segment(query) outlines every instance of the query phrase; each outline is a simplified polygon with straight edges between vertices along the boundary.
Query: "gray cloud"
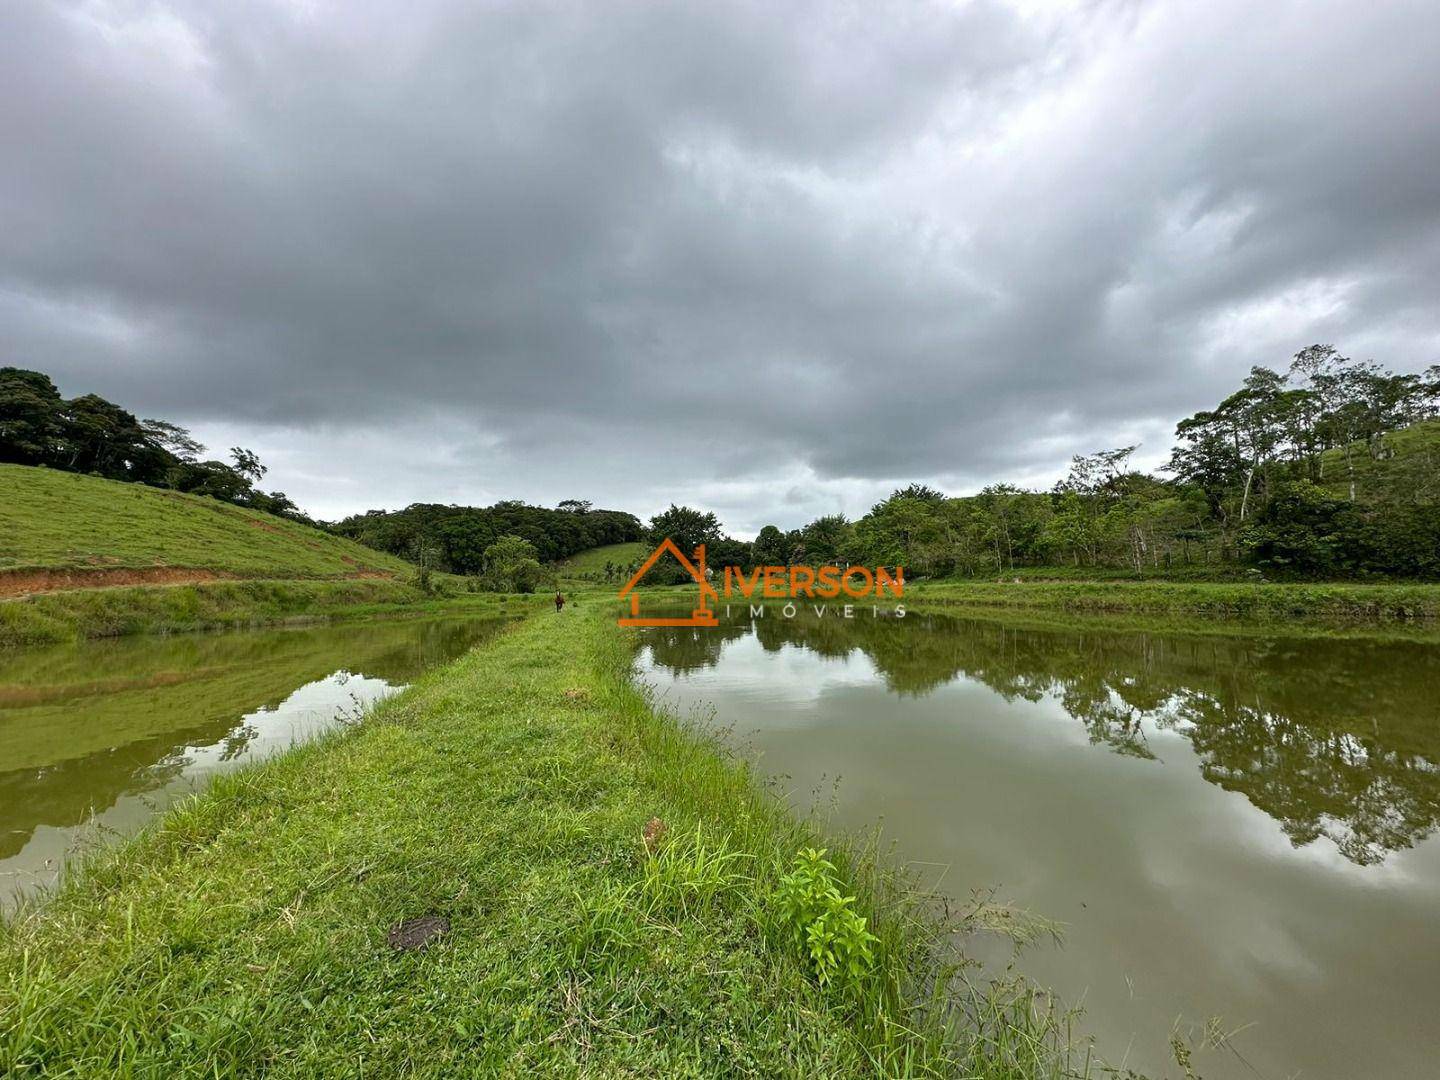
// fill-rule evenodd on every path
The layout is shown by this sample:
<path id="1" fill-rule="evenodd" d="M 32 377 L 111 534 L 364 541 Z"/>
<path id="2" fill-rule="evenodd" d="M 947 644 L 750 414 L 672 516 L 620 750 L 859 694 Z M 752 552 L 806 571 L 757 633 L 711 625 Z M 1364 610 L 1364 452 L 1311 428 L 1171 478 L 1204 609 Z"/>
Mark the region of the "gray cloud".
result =
<path id="1" fill-rule="evenodd" d="M 1440 58 L 1440 11 L 1427 2 L 1277 4 L 1261 13 L 1248 3 L 904 4 L 515 4 L 157 3 L 8 4 L 0 26 L 0 361 L 49 370 L 69 394 L 95 389 L 143 413 L 185 420 L 217 445 L 252 444 L 272 461 L 271 481 L 321 515 L 422 500 L 583 497 L 648 513 L 672 499 L 707 503 L 740 533 L 838 508 L 855 514 L 894 485 L 922 478 L 957 491 L 997 479 L 1046 481 L 1077 451 L 1139 439 L 1157 460 L 1176 418 L 1212 403 L 1254 363 L 1277 364 L 1316 339 L 1408 369 L 1440 355 L 1440 123 L 1429 103 Z"/>

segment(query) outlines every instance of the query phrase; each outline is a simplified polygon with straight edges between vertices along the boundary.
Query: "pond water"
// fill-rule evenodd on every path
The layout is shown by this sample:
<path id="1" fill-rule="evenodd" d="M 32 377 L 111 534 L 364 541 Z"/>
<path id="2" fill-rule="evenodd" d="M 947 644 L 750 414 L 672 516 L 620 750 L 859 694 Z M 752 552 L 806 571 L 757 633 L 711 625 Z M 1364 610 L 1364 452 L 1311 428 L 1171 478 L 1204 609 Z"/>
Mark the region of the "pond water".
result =
<path id="1" fill-rule="evenodd" d="M 309 627 L 121 639 L 50 648 L 0 652 L 0 907 L 12 908 L 20 897 L 55 881 L 67 856 L 79 847 L 131 832 L 178 797 L 196 791 L 210 775 L 256 760 L 356 717 L 367 705 L 405 685 L 423 670 L 458 656 L 502 625 L 499 619 L 380 620 Z"/>
<path id="2" fill-rule="evenodd" d="M 1034 946 L 1021 958 L 1021 970 L 1085 1009 L 1084 1023 L 1106 1060 L 1159 1076 L 1177 1074 L 1166 1047 L 1173 1028 L 1192 1035 L 1212 1016 L 1236 1033 L 1229 1047 L 1197 1054 L 1195 1068 L 1203 1077 L 1414 1078 L 1440 1076 L 1440 666 L 1440 645 L 1394 640 L 1176 634 L 1024 624 L 991 617 L 874 618 L 866 606 L 853 619 L 736 615 L 715 629 L 647 630 L 639 670 L 673 708 L 732 730 L 804 810 L 820 795 L 837 828 L 861 830 L 880 822 L 903 859 L 934 866 L 942 889 L 964 901 L 978 888 L 1065 923 L 1064 946 Z"/>

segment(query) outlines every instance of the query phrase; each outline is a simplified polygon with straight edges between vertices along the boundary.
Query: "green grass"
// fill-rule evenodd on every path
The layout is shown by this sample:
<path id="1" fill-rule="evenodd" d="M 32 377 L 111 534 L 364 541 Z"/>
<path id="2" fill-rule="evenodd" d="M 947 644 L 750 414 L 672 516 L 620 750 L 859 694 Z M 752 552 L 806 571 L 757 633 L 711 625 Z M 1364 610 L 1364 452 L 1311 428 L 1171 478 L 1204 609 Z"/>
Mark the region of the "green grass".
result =
<path id="1" fill-rule="evenodd" d="M 414 568 L 402 560 L 301 524 L 207 498 L 76 474 L 15 465 L 0 465 L 0 571 L 33 569 L 112 570 L 166 567 L 204 570 L 241 577 L 292 578 L 337 578 L 368 572 L 410 575 Z"/>
<path id="2" fill-rule="evenodd" d="M 152 632 L 170 632 L 258 625 L 299 619 L 433 611 L 443 607 L 496 608 L 501 600 L 461 592 L 470 582 L 436 573 L 428 592 L 417 587 L 412 564 L 307 526 L 206 498 L 45 469 L 0 464 L 0 587 L 7 579 L 37 591 L 17 599 L 0 599 L 0 648 Z M 194 571 L 202 580 L 185 583 L 184 574 Z M 182 584 L 165 584 L 171 571 Z"/>
<path id="3" fill-rule="evenodd" d="M 1440 475 L 1440 420 L 1430 420 L 1385 433 L 1377 443 L 1384 456 L 1372 456 L 1369 445 L 1362 443 L 1352 445 L 1350 454 L 1357 499 L 1363 502 L 1383 497 L 1391 486 L 1399 484 L 1405 492 L 1421 491 L 1421 497 L 1430 502 L 1440 499 L 1440 491 L 1435 478 Z M 1331 449 L 1321 455 L 1321 485 L 1333 496 L 1344 499 L 1349 497 L 1351 470 L 1346 466 L 1344 449 Z"/>
<path id="4" fill-rule="evenodd" d="M 641 542 L 630 542 L 592 548 L 574 555 L 557 565 L 558 578 L 563 582 L 604 583 L 604 568 L 607 562 L 622 568 L 644 560 L 652 550 L 651 546 Z M 617 589 L 624 579 L 620 579 L 615 582 Z"/>
<path id="5" fill-rule="evenodd" d="M 902 603 L 909 609 L 954 607 L 1064 613 L 1068 615 L 1128 615 L 1220 621 L 1236 629 L 1270 627 L 1277 621 L 1311 620 L 1319 624 L 1425 624 L 1440 618 L 1440 585 L 1173 582 L 1161 581 L 942 581 L 906 582 Z M 659 604 L 684 605 L 694 597 L 694 586 L 651 586 L 644 591 Z M 722 597 L 719 602 L 742 608 L 752 603 L 783 604 L 788 601 Z M 799 604 L 844 604 L 846 596 L 829 600 L 802 598 Z M 849 601 L 867 609 L 874 599 Z M 881 607 L 891 607 L 896 601 L 888 595 Z M 597 591 L 597 600 L 608 596 Z"/>
<path id="6" fill-rule="evenodd" d="M 934 1074 L 1000 1078 L 1058 1076 L 1068 1063 L 1064 1023 L 1022 988 L 961 984 L 936 965 L 939 929 L 866 860 L 830 850 L 834 868 L 816 888 L 814 863 L 796 857 L 816 836 L 752 783 L 747 770 L 661 714 L 629 680 L 632 640 L 611 623 L 607 607 L 585 600 L 579 609 L 533 616 L 379 707 L 360 727 L 219 780 L 133 841 L 90 857 L 45 906 L 25 910 L 0 933 L 0 1073 L 7 1076 L 354 1075 L 836 1076 Z M 831 966 L 824 985 L 796 933 L 797 894 L 835 912 L 830 885 L 848 897 L 830 926 L 863 941 L 847 911 L 863 919 L 871 959 Z M 447 918 L 451 930 L 424 952 L 392 951 L 386 932 L 402 919 L 425 915 Z M 668 827 L 652 846 L 641 839 L 652 817 Z"/>
<path id="7" fill-rule="evenodd" d="M 1139 571 L 1127 566 L 1081 566 L 1069 565 L 1019 566 L 975 576 L 958 576 L 939 580 L 972 583 L 1000 582 L 1011 583 L 1017 578 L 1025 582 L 1065 581 L 1070 582 L 1123 581 L 1127 582 L 1144 581 L 1205 583 L 1248 582 L 1255 578 L 1255 570 L 1240 564 L 1196 563 L 1163 567 L 1145 566 Z"/>
<path id="8" fill-rule="evenodd" d="M 494 594 L 456 593 L 446 584 L 445 595 L 427 595 L 411 583 L 395 580 L 304 581 L 300 580 L 246 580 L 163 587 L 135 587 L 71 590 L 0 601 L 0 649 L 147 633 L 166 633 L 254 626 L 295 621 L 401 614 L 522 611 L 538 602 L 535 598 Z"/>

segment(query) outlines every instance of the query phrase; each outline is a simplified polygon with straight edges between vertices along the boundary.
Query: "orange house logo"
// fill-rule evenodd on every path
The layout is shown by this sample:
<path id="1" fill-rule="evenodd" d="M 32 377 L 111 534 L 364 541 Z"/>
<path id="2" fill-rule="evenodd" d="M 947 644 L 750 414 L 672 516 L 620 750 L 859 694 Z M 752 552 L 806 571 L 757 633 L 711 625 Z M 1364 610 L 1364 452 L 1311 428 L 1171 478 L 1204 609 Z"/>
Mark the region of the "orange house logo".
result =
<path id="1" fill-rule="evenodd" d="M 618 619 L 621 626 L 650 627 L 694 626 L 715 627 L 720 624 L 710 604 L 719 600 L 719 591 L 710 583 L 705 561 L 706 545 L 697 546 L 691 560 L 670 538 L 665 538 L 619 592 L 620 599 L 630 598 L 630 616 Z M 844 596 L 843 617 L 852 618 L 852 600 L 872 596 L 877 600 L 889 593 L 897 598 L 903 597 L 904 567 L 874 567 L 846 564 L 843 568 L 833 564 L 816 567 L 802 565 L 754 567 L 749 575 L 735 565 L 724 567 L 724 589 L 727 600 L 738 592 L 748 601 L 758 595 L 759 599 L 808 597 L 829 600 Z M 642 580 L 666 552 L 671 554 L 699 588 L 698 604 L 688 617 L 642 617 L 639 610 L 640 598 L 638 588 Z M 793 601 L 781 611 L 788 619 L 797 609 Z M 903 618 L 903 605 L 895 609 Z M 816 614 L 824 614 L 822 604 Z"/>
<path id="2" fill-rule="evenodd" d="M 646 627 L 695 626 L 718 627 L 718 619 L 709 605 L 711 601 L 718 601 L 718 593 L 707 580 L 705 562 L 705 544 L 697 545 L 693 559 L 687 557 L 672 540 L 666 537 L 619 592 L 620 598 L 630 597 L 630 615 L 617 620 L 621 626 Z M 688 617 L 641 617 L 639 610 L 640 594 L 636 591 L 640 581 L 668 550 L 699 587 L 698 605 Z"/>

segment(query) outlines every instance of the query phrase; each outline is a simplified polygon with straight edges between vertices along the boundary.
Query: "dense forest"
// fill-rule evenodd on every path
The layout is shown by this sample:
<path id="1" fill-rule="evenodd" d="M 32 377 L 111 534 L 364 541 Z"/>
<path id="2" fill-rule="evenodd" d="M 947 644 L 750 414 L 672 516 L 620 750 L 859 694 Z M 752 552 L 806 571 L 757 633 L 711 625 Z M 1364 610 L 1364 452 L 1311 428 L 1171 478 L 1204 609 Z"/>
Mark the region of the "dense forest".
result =
<path id="1" fill-rule="evenodd" d="M 418 503 L 398 512 L 372 511 L 347 518 L 330 527 L 333 531 L 372 547 L 442 570 L 467 575 L 483 574 L 496 557 L 491 548 L 505 538 L 517 538 L 530 546 L 529 557 L 551 563 L 592 547 L 638 540 L 644 533 L 639 519 L 626 512 L 593 509 L 588 501 L 566 500 L 554 510 L 506 500 L 484 508 Z"/>
<path id="2" fill-rule="evenodd" d="M 1134 445 L 1075 457 L 1067 477 L 1043 493 L 997 483 L 972 496 L 952 497 L 918 483 L 894 492 L 857 521 L 826 515 L 794 531 L 766 525 L 751 544 L 726 538 L 714 515 L 674 505 L 651 522 L 651 540 L 668 534 L 688 549 L 705 541 L 711 567 L 838 562 L 904 566 L 911 577 L 1000 576 L 1026 567 L 1068 568 L 1070 573 L 1196 574 L 1256 573 L 1275 578 L 1440 578 L 1440 366 L 1422 375 L 1391 373 L 1372 363 L 1352 361 L 1329 346 L 1315 345 L 1298 352 L 1285 372 L 1256 366 L 1238 389 L 1221 402 L 1180 422 L 1164 477 L 1131 469 Z"/>
<path id="3" fill-rule="evenodd" d="M 141 420 L 120 406 L 92 393 L 65 400 L 47 374 L 13 367 L 0 367 L 0 463 L 41 466 L 203 495 L 304 522 L 310 521 L 283 492 L 264 492 L 256 486 L 267 470 L 252 451 L 232 447 L 230 463 L 199 459 L 206 450 L 182 427 L 160 420 Z"/>

